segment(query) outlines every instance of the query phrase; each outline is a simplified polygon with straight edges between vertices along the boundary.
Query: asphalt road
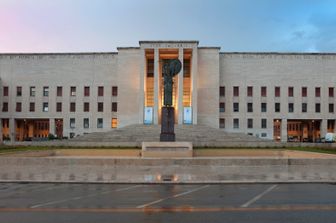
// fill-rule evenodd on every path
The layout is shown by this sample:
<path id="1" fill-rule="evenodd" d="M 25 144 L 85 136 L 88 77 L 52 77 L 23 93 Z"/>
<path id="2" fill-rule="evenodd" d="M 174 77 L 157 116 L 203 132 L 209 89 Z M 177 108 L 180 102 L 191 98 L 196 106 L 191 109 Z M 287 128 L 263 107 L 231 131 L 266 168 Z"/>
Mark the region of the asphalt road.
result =
<path id="1" fill-rule="evenodd" d="M 72 223 L 83 222 L 88 223 L 97 222 L 101 223 L 108 222 L 144 222 L 148 223 L 169 222 L 197 223 L 212 222 L 247 222 L 251 223 L 276 222 L 302 222 L 306 223 L 315 222 L 332 223 L 336 222 L 336 185 L 330 184 L 232 184 L 210 185 L 204 184 L 172 185 L 98 184 L 69 184 L 31 183 L 27 184 L 19 183 L 0 183 L 0 223 L 38 223 L 67 222 Z"/>

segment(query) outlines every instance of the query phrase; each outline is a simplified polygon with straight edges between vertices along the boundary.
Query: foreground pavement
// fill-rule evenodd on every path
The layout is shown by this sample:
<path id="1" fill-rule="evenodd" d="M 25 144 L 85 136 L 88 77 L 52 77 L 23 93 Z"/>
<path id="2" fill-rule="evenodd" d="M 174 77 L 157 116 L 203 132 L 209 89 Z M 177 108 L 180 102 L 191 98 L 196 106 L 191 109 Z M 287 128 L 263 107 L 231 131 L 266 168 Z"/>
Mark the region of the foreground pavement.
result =
<path id="1" fill-rule="evenodd" d="M 73 223 L 80 222 L 147 222 L 194 222 L 248 222 L 252 223 L 273 222 L 336 222 L 336 185 L 330 184 L 204 184 L 189 184 L 183 185 L 179 184 L 158 184 L 154 185 L 146 184 L 69 184 L 31 183 L 27 184 L 21 183 L 0 183 L 0 222 L 9 222 L 14 223 L 18 222 L 35 223 L 69 222 Z"/>

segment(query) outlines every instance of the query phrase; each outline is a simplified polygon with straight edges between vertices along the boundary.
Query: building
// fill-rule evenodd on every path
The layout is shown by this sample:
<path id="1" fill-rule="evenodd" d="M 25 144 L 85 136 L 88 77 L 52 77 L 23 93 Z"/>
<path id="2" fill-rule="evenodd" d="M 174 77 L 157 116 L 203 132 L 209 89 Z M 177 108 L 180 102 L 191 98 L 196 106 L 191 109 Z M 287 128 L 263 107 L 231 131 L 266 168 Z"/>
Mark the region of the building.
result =
<path id="1" fill-rule="evenodd" d="M 179 58 L 183 65 L 182 70 L 174 79 L 173 101 L 176 113 L 176 124 L 202 124 L 232 132 L 241 132 L 263 138 L 285 141 L 316 141 L 327 133 L 335 131 L 335 112 L 336 54 L 324 53 L 238 53 L 220 52 L 220 47 L 200 47 L 198 41 L 139 41 L 139 47 L 119 47 L 118 52 L 106 53 L 54 53 L 32 54 L 0 54 L 1 117 L 3 138 L 9 140 L 34 140 L 46 137 L 50 134 L 60 137 L 72 137 L 92 132 L 105 131 L 133 124 L 159 124 L 162 101 L 162 59 Z"/>

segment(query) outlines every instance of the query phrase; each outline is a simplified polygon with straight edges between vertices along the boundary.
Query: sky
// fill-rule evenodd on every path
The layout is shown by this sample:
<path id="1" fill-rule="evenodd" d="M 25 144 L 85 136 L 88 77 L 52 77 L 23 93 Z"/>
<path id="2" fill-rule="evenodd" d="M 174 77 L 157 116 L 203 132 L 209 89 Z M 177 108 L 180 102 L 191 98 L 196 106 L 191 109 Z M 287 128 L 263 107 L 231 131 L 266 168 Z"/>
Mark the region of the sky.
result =
<path id="1" fill-rule="evenodd" d="M 199 40 L 199 46 L 219 46 L 223 52 L 336 52 L 336 0 L 0 0 L 0 53 L 35 52 L 112 52 L 117 51 L 116 47 L 131 46 L 138 46 L 140 40 Z"/>

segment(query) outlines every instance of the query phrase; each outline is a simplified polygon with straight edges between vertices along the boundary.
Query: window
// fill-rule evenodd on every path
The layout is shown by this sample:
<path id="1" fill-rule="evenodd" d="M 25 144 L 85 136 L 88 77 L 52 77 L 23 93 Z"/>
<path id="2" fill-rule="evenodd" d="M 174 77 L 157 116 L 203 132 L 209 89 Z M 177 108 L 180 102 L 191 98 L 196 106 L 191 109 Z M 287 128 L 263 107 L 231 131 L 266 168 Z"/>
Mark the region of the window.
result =
<path id="1" fill-rule="evenodd" d="M 57 102 L 56 105 L 56 112 L 62 112 L 62 103 L 61 102 Z"/>
<path id="2" fill-rule="evenodd" d="M 8 102 L 3 102 L 2 111 L 3 112 L 8 112 Z"/>
<path id="3" fill-rule="evenodd" d="M 97 121 L 97 128 L 103 128 L 103 119 L 102 118 L 98 118 Z"/>
<path id="4" fill-rule="evenodd" d="M 253 103 L 247 103 L 247 112 L 253 112 Z"/>
<path id="5" fill-rule="evenodd" d="M 22 95 L 22 88 L 23 87 L 19 86 L 17 88 L 16 96 L 21 97 Z"/>
<path id="6" fill-rule="evenodd" d="M 89 128 L 89 118 L 84 118 L 83 121 L 83 128 L 87 128 L 85 129 Z"/>
<path id="7" fill-rule="evenodd" d="M 9 94 L 9 90 L 8 86 L 4 86 L 3 89 L 3 96 L 8 96 Z"/>
<path id="8" fill-rule="evenodd" d="M 111 123 L 111 128 L 117 128 L 118 122 L 117 118 L 112 118 Z"/>
<path id="9" fill-rule="evenodd" d="M 239 112 L 239 103 L 233 103 L 233 112 Z"/>
<path id="10" fill-rule="evenodd" d="M 293 97 L 294 95 L 294 87 L 288 87 L 288 97 Z"/>
<path id="11" fill-rule="evenodd" d="M 30 97 L 35 97 L 35 95 L 36 91 L 35 86 L 31 86 L 30 89 Z"/>
<path id="12" fill-rule="evenodd" d="M 280 97 L 280 87 L 276 86 L 275 89 L 275 97 Z"/>
<path id="13" fill-rule="evenodd" d="M 267 112 L 267 103 L 261 103 L 261 112 Z"/>
<path id="14" fill-rule="evenodd" d="M 219 106 L 219 111 L 221 112 L 225 112 L 225 103 L 220 103 Z"/>
<path id="15" fill-rule="evenodd" d="M 233 118 L 233 128 L 237 128 L 235 129 L 239 128 L 239 119 L 235 118 L 234 120 Z"/>
<path id="16" fill-rule="evenodd" d="M 252 86 L 248 86 L 247 89 L 247 95 L 248 97 L 252 97 L 253 95 L 253 87 Z"/>
<path id="17" fill-rule="evenodd" d="M 118 87 L 117 86 L 113 86 L 112 89 L 112 96 L 118 96 Z"/>
<path id="18" fill-rule="evenodd" d="M 315 106 L 315 111 L 316 113 L 320 113 L 320 103 L 316 103 Z"/>
<path id="19" fill-rule="evenodd" d="M 48 112 L 48 102 L 44 102 L 43 105 L 43 112 Z"/>
<path id="20" fill-rule="evenodd" d="M 253 128 L 253 119 L 247 119 L 247 128 Z"/>
<path id="21" fill-rule="evenodd" d="M 90 108 L 90 106 L 89 102 L 84 102 L 84 106 L 83 111 L 85 112 L 89 112 Z"/>
<path id="22" fill-rule="evenodd" d="M 97 109 L 98 107 L 97 111 L 99 112 L 103 112 L 104 106 L 103 102 L 98 102 L 98 104 Z"/>
<path id="23" fill-rule="evenodd" d="M 219 121 L 219 128 L 225 128 L 225 119 L 224 118 L 220 118 Z"/>
<path id="24" fill-rule="evenodd" d="M 70 89 L 70 96 L 76 96 L 76 87 L 75 86 L 71 86 Z"/>
<path id="25" fill-rule="evenodd" d="M 275 103 L 275 112 L 280 112 L 280 103 Z"/>
<path id="26" fill-rule="evenodd" d="M 16 112 L 21 112 L 22 110 L 22 106 L 21 102 L 17 102 L 16 105 Z"/>
<path id="27" fill-rule="evenodd" d="M 220 87 L 220 93 L 219 91 L 220 97 L 225 97 L 225 87 L 223 86 Z"/>
<path id="28" fill-rule="evenodd" d="M 233 89 L 233 95 L 234 97 L 238 97 L 239 95 L 239 87 L 238 86 L 234 86 Z"/>
<path id="29" fill-rule="evenodd" d="M 267 137 L 267 133 L 261 133 L 261 137 Z"/>
<path id="30" fill-rule="evenodd" d="M 75 128 L 75 118 L 70 118 L 70 128 Z"/>
<path id="31" fill-rule="evenodd" d="M 112 112 L 117 112 L 118 109 L 117 106 L 118 105 L 117 102 L 112 102 Z"/>
<path id="32" fill-rule="evenodd" d="M 75 102 L 71 102 L 70 105 L 70 112 L 75 112 L 76 110 L 76 103 Z"/>
<path id="33" fill-rule="evenodd" d="M 334 104 L 333 103 L 329 103 L 329 113 L 334 113 Z"/>
<path id="34" fill-rule="evenodd" d="M 329 97 L 334 97 L 334 87 L 329 87 L 328 92 Z"/>
<path id="35" fill-rule="evenodd" d="M 90 95 L 90 87 L 89 86 L 85 86 L 84 89 L 84 95 L 85 97 L 89 97 Z"/>
<path id="36" fill-rule="evenodd" d="M 293 113 L 294 111 L 294 103 L 288 103 L 288 111 L 289 113 Z"/>
<path id="37" fill-rule="evenodd" d="M 49 87 L 45 86 L 44 88 L 43 86 L 43 95 L 44 97 L 48 97 L 49 95 Z"/>
<path id="38" fill-rule="evenodd" d="M 262 97 L 266 97 L 267 95 L 267 87 L 266 86 L 262 86 L 261 89 L 261 95 Z"/>
<path id="39" fill-rule="evenodd" d="M 62 97 L 62 86 L 58 86 L 57 89 L 57 97 Z"/>
<path id="40" fill-rule="evenodd" d="M 103 86 L 99 86 L 98 89 L 98 95 L 99 97 L 103 97 L 104 95 L 104 87 Z"/>
<path id="41" fill-rule="evenodd" d="M 306 113 L 307 111 L 307 103 L 302 103 L 302 113 Z"/>
<path id="42" fill-rule="evenodd" d="M 302 97 L 307 97 L 307 87 L 302 87 L 302 93 L 301 91 Z"/>
<path id="43" fill-rule="evenodd" d="M 35 112 L 35 103 L 34 102 L 30 102 L 29 109 L 30 112 Z"/>
<path id="44" fill-rule="evenodd" d="M 266 129 L 267 127 L 267 119 L 261 119 L 261 128 Z"/>
<path id="45" fill-rule="evenodd" d="M 315 87 L 315 97 L 320 97 L 320 87 Z"/>

